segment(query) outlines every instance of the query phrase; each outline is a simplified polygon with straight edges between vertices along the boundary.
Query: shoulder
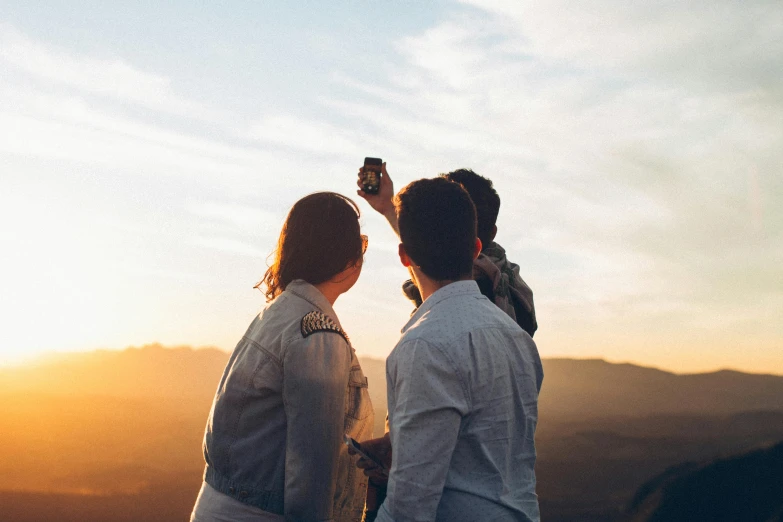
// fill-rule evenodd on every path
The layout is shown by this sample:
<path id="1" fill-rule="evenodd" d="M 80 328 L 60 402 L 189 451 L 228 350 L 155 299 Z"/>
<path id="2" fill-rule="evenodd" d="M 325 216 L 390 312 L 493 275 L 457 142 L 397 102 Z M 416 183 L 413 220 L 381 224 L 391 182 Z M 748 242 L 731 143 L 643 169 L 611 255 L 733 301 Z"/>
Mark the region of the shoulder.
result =
<path id="1" fill-rule="evenodd" d="M 284 347 L 282 358 L 284 362 L 284 367 L 301 370 L 303 366 L 310 366 L 314 363 L 324 367 L 345 366 L 346 372 L 352 359 L 352 348 L 348 340 L 347 334 L 327 315 L 319 311 L 312 311 L 300 316 L 292 341 Z"/>
<path id="2" fill-rule="evenodd" d="M 479 292 L 454 296 L 440 303 L 420 316 L 406 331 L 400 341 L 419 339 L 438 346 L 448 346 L 456 342 L 476 328 L 485 327 L 495 322 L 493 313 L 496 309 L 495 305 Z"/>
<path id="3" fill-rule="evenodd" d="M 387 382 L 390 387 L 399 392 L 415 396 L 428 402 L 437 401 L 448 397 L 448 403 L 453 405 L 456 399 L 462 405 L 469 404 L 469 389 L 465 377 L 465 365 L 453 357 L 457 355 L 451 346 L 418 337 L 400 342 L 387 360 Z M 460 412 L 465 410 L 460 406 Z"/>
<path id="4" fill-rule="evenodd" d="M 346 342 L 351 343 L 346 332 L 329 317 L 325 314 L 319 311 L 314 310 L 304 315 L 300 321 L 300 331 L 304 339 L 305 339 L 319 332 L 328 332 L 336 334 L 343 337 Z"/>
<path id="5" fill-rule="evenodd" d="M 413 375 L 429 371 L 434 367 L 441 367 L 445 366 L 451 369 L 455 368 L 453 354 L 450 354 L 448 345 L 445 346 L 438 340 L 417 336 L 412 336 L 401 339 L 387 358 L 387 367 L 394 367 L 403 369 L 406 374 Z"/>

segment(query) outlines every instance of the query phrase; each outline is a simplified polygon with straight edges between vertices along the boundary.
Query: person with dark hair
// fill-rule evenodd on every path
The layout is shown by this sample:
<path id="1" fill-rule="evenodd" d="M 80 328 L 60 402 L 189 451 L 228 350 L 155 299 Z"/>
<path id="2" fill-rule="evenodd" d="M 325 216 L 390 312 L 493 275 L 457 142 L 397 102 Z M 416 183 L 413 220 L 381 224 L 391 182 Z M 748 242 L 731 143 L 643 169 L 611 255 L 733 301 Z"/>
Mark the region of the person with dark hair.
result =
<path id="1" fill-rule="evenodd" d="M 418 180 L 404 187 L 394 199 L 397 224 L 400 238 L 399 256 L 424 300 L 402 330 L 402 336 L 386 361 L 389 438 L 392 450 L 384 464 L 391 464 L 385 498 L 376 512 L 368 512 L 367 520 L 390 521 L 414 520 L 460 521 L 540 521 L 536 492 L 534 438 L 537 421 L 537 402 L 544 374 L 536 345 L 517 323 L 482 295 L 473 277 L 473 261 L 480 253 L 481 243 L 476 234 L 476 210 L 464 187 L 441 178 Z M 372 478 L 377 467 L 366 458 L 358 462 Z"/>
<path id="2" fill-rule="evenodd" d="M 458 183 L 464 187 L 470 196 L 476 208 L 477 216 L 477 234 L 482 243 L 482 251 L 474 263 L 473 274 L 482 292 L 486 296 L 513 319 L 532 337 L 537 329 L 537 323 L 532 291 L 521 277 L 519 271 L 520 266 L 507 260 L 505 250 L 494 240 L 497 233 L 496 223 L 500 207 L 500 198 L 493 186 L 492 181 L 468 169 L 459 169 L 440 176 L 450 181 Z"/>
<path id="3" fill-rule="evenodd" d="M 360 233 L 358 208 L 352 200 L 335 193 L 325 192 L 308 195 L 294 204 L 283 225 L 272 263 L 259 284 L 269 305 L 254 319 L 234 350 L 220 380 L 207 423 L 203 445 L 206 467 L 202 486 L 191 517 L 191 522 L 244 521 L 360 521 L 365 503 L 367 480 L 353 463 L 343 442 L 344 433 L 360 441 L 372 436 L 373 412 L 365 378 L 356 354 L 332 307 L 337 298 L 355 284 L 361 271 L 368 238 Z"/>
<path id="4" fill-rule="evenodd" d="M 482 243 L 482 252 L 473 263 L 473 275 L 479 286 L 481 292 L 513 319 L 532 337 L 538 328 L 532 291 L 519 274 L 519 265 L 508 261 L 505 250 L 494 240 L 497 233 L 496 223 L 500 207 L 500 198 L 493 186 L 492 181 L 468 169 L 460 169 L 439 176 L 459 184 L 465 188 L 474 204 L 477 216 L 477 235 Z M 393 192 L 393 183 L 385 169 L 385 163 L 382 167 L 383 174 L 378 194 L 367 194 L 360 190 L 359 195 L 367 200 L 371 207 L 383 215 L 398 234 L 397 219 L 392 200 Z M 418 307 L 421 303 L 421 297 L 415 284 L 410 280 L 403 283 L 403 293 Z"/>

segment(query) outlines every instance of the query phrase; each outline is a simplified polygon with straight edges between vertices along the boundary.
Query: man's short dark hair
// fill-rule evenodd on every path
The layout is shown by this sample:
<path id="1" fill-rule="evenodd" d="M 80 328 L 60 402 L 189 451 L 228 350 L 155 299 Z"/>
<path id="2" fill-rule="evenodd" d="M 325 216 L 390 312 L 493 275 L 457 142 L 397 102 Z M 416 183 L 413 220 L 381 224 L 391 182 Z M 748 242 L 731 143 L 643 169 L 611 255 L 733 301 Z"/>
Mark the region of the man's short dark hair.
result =
<path id="1" fill-rule="evenodd" d="M 436 281 L 457 280 L 472 276 L 472 270 L 476 238 L 476 213 L 474 205 L 467 191 L 461 186 L 439 177 L 434 179 L 423 179 L 410 183 L 397 194 L 394 201 L 397 214 L 401 241 L 408 255 L 424 274 Z"/>
<path id="2" fill-rule="evenodd" d="M 488 247 L 493 239 L 493 233 L 500 207 L 500 198 L 493 186 L 492 181 L 468 169 L 459 169 L 440 176 L 448 180 L 461 184 L 469 194 L 475 206 L 477 215 L 477 234 L 484 248 Z"/>

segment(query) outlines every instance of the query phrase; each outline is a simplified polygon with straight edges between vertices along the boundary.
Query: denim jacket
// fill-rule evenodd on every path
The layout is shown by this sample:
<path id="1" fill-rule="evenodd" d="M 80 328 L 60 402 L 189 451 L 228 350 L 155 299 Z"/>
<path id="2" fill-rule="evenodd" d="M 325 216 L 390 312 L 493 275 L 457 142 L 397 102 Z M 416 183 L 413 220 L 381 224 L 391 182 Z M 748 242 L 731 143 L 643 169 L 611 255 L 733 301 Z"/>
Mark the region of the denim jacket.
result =
<path id="1" fill-rule="evenodd" d="M 343 442 L 344 433 L 360 441 L 372 437 L 373 411 L 367 389 L 367 382 L 353 348 L 341 329 L 336 314 L 327 300 L 314 286 L 296 279 L 253 321 L 233 352 L 221 378 L 207 423 L 203 447 L 206 464 L 204 480 L 219 492 L 268 512 L 285 515 L 286 519 L 314 521 L 352 521 L 361 519 L 367 482 L 361 470 L 356 467 Z"/>

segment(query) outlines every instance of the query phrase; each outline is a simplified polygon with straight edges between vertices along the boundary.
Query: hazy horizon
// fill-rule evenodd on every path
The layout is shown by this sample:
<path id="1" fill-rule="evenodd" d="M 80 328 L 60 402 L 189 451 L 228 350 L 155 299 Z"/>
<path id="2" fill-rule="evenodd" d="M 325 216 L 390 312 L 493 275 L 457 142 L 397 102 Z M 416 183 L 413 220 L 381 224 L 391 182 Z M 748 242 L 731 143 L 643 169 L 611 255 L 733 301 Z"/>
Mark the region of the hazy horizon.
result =
<path id="1" fill-rule="evenodd" d="M 365 156 L 382 156 L 397 186 L 465 166 L 492 179 L 501 197 L 498 239 L 534 291 L 539 327 L 535 340 L 543 357 L 605 358 L 686 373 L 731 368 L 747 372 L 783 374 L 783 79 L 778 71 L 783 60 L 783 6 L 779 2 L 726 0 L 686 4 L 540 3 L 501 0 L 465 0 L 387 5 L 339 0 L 313 8 L 284 2 L 235 2 L 195 7 L 183 1 L 120 8 L 110 3 L 43 3 L 13 0 L 0 4 L 0 280 L 1 290 L 0 364 L 11 364 L 40 353 L 159 343 L 233 347 L 264 302 L 252 286 L 260 279 L 288 208 L 306 193 L 325 189 L 355 196 L 355 174 Z M 370 241 L 363 273 L 355 288 L 337 301 L 336 311 L 360 354 L 385 359 L 412 309 L 399 290 L 408 273 L 396 259 L 396 238 L 382 218 L 356 196 Z"/>
<path id="2" fill-rule="evenodd" d="M 136 346 L 131 345 L 119 348 L 109 348 L 105 347 L 91 349 L 67 351 L 46 351 L 38 353 L 22 360 L 0 364 L 0 370 L 8 370 L 29 368 L 37 366 L 66 361 L 72 356 L 117 352 L 132 350 L 159 349 L 168 350 L 177 350 L 181 349 L 197 351 L 202 350 L 217 350 L 229 356 L 232 350 L 212 345 L 195 346 L 180 344 L 166 345 L 155 342 Z M 783 378 L 783 372 L 778 373 L 772 372 L 756 372 L 727 367 L 719 367 L 691 372 L 678 371 L 658 365 L 647 365 L 628 360 L 613 360 L 602 357 L 542 356 L 542 360 L 553 361 L 561 360 L 578 361 L 600 361 L 612 365 L 630 365 L 645 369 L 657 370 L 676 375 L 697 375 L 715 373 L 722 371 L 730 371 L 744 373 L 750 375 L 769 375 Z M 385 358 L 371 355 L 359 354 L 362 358 L 385 362 Z"/>

